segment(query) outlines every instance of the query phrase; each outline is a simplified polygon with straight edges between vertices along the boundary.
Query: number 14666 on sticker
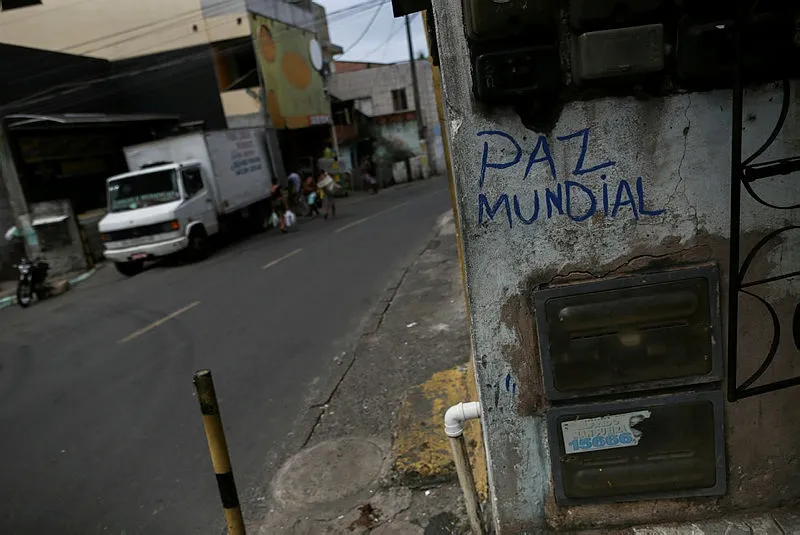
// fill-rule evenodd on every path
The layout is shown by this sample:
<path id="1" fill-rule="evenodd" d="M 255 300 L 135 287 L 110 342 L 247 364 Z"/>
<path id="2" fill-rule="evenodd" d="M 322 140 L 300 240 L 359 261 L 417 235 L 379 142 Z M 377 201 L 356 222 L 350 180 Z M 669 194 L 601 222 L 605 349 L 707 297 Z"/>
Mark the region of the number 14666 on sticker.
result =
<path id="1" fill-rule="evenodd" d="M 651 412 L 646 410 L 626 413 L 609 415 L 592 418 L 570 420 L 562 422 L 561 427 L 563 442 L 567 454 L 571 454 L 608 449 L 620 448 L 636 446 L 643 433 L 633 427 L 650 418 Z"/>
<path id="2" fill-rule="evenodd" d="M 592 437 L 587 437 L 570 441 L 568 445 L 570 452 L 605 449 L 632 444 L 634 441 L 633 434 L 626 432 L 618 434 L 600 435 Z"/>

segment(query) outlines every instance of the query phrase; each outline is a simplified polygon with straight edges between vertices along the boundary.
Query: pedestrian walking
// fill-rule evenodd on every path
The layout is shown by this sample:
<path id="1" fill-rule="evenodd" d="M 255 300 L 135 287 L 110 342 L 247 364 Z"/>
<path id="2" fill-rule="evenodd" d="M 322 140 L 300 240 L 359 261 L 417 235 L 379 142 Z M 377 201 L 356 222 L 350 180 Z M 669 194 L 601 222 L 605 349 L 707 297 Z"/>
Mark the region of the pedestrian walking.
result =
<path id="1" fill-rule="evenodd" d="M 306 215 L 312 218 L 316 215 L 320 215 L 321 199 L 319 190 L 317 184 L 312 175 L 308 175 L 303 186 L 303 194 L 307 201 L 308 210 Z"/>
<path id="2" fill-rule="evenodd" d="M 285 215 L 288 209 L 283 190 L 279 184 L 274 184 L 271 189 L 270 202 L 273 215 L 273 222 L 276 217 L 277 219 L 278 227 L 282 233 L 286 233 L 286 220 Z"/>
<path id="3" fill-rule="evenodd" d="M 300 195 L 301 191 L 301 179 L 300 175 L 296 172 L 292 172 L 287 176 L 287 181 L 289 188 L 289 192 L 290 200 L 293 200 L 295 196 Z"/>
<path id="4" fill-rule="evenodd" d="M 317 184 L 318 188 L 323 193 L 323 201 L 324 219 L 328 219 L 328 217 L 335 217 L 336 213 L 336 207 L 334 194 L 340 187 L 334 180 L 326 170 L 320 170 L 319 172 Z"/>
<path id="5" fill-rule="evenodd" d="M 365 182 L 370 188 L 373 194 L 378 194 L 378 183 L 376 175 L 375 168 L 370 156 L 367 156 L 362 162 L 360 169 Z"/>

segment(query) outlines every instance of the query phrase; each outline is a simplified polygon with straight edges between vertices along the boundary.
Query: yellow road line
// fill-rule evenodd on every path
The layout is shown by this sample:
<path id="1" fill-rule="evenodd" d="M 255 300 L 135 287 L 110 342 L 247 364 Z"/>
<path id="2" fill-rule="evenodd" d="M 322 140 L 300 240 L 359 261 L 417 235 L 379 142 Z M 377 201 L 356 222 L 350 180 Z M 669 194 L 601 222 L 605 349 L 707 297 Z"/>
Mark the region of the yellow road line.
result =
<path id="1" fill-rule="evenodd" d="M 262 269 L 267 269 L 274 266 L 279 263 L 303 251 L 303 249 L 299 248 L 268 263 L 263 266 L 262 265 Z"/>
<path id="2" fill-rule="evenodd" d="M 139 330 L 118 341 L 118 344 L 123 344 L 135 338 L 152 330 L 185 312 L 199 305 L 201 301 L 196 301 L 162 318 Z"/>
<path id="3" fill-rule="evenodd" d="M 380 215 L 390 212 L 403 206 L 410 203 L 411 201 L 412 200 L 405 201 L 387 209 L 380 211 L 358 220 L 354 221 L 335 230 L 334 232 L 338 233 L 346 230 L 369 220 Z"/>

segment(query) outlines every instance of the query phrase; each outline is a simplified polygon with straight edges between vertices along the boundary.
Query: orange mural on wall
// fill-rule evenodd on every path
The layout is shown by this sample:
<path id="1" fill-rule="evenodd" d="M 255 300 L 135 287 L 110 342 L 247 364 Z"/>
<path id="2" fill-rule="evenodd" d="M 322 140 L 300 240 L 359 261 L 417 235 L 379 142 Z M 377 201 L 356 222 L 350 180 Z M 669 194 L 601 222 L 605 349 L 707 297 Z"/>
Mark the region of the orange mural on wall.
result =
<path id="1" fill-rule="evenodd" d="M 313 68 L 309 56 L 309 45 L 315 34 L 262 16 L 257 15 L 250 21 L 257 40 L 258 64 L 264 83 L 266 94 L 265 103 L 275 128 L 301 128 L 329 122 L 329 108 L 324 92 L 322 75 Z"/>

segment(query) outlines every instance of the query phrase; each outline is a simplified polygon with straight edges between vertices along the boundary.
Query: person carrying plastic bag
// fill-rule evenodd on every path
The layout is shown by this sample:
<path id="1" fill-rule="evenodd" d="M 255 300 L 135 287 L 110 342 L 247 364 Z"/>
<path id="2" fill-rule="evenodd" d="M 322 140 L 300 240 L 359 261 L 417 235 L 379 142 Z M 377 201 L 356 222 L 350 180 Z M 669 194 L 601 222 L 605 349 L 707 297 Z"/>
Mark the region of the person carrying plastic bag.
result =
<path id="1" fill-rule="evenodd" d="M 336 209 L 334 194 L 341 188 L 330 175 L 326 170 L 319 170 L 317 185 L 323 194 L 323 201 L 324 219 L 328 219 L 328 217 L 335 217 Z"/>

